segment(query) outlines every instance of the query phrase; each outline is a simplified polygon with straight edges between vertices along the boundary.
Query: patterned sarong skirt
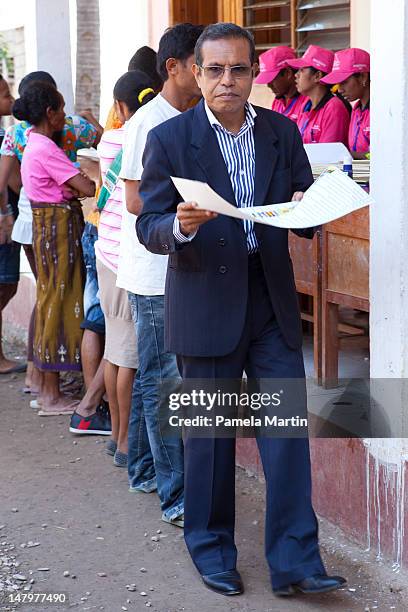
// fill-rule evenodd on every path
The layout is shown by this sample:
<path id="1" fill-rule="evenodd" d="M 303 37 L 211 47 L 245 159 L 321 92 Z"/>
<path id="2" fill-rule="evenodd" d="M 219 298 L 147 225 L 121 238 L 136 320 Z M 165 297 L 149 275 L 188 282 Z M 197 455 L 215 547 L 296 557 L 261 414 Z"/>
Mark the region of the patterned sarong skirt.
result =
<path id="1" fill-rule="evenodd" d="M 33 351 L 33 362 L 36 367 L 44 371 L 73 371 L 81 369 L 81 348 L 82 332 L 80 325 L 83 319 L 83 293 L 85 277 L 81 241 L 84 223 L 81 205 L 77 200 L 69 203 L 53 204 L 32 202 L 33 222 L 33 246 L 38 276 L 37 283 L 37 297 Z"/>

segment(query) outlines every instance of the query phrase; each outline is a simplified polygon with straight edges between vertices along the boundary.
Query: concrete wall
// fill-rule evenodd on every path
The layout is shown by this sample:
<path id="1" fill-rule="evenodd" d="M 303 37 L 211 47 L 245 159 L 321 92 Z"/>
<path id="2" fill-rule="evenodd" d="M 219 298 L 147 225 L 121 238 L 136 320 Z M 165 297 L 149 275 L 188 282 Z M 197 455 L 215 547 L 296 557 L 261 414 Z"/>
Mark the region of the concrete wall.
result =
<path id="1" fill-rule="evenodd" d="M 351 0 L 351 47 L 358 47 L 370 51 L 370 36 L 371 14 L 371 4 L 372 0 Z"/>

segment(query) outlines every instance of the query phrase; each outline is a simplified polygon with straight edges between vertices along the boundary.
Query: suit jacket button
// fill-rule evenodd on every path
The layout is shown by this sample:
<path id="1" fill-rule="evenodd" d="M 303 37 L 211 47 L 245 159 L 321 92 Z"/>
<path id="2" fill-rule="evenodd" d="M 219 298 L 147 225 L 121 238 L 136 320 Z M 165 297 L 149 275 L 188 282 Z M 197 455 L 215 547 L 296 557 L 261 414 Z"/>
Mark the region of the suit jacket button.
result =
<path id="1" fill-rule="evenodd" d="M 219 273 L 224 274 L 227 272 L 227 267 L 223 265 L 222 264 L 219 268 Z"/>
<path id="2" fill-rule="evenodd" d="M 162 248 L 166 250 L 169 250 L 169 245 L 167 244 L 162 244 Z"/>
<path id="3" fill-rule="evenodd" d="M 223 238 L 220 238 L 219 241 L 219 245 L 221 246 L 225 246 L 226 242 L 227 241 Z"/>

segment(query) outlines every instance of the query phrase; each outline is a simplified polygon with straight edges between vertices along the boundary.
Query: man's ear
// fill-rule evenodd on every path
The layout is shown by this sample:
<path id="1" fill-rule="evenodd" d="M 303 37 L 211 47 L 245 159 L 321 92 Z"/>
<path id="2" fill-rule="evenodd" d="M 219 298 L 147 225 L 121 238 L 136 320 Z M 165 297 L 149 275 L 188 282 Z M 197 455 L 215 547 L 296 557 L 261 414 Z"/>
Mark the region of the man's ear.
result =
<path id="1" fill-rule="evenodd" d="M 176 76 L 176 75 L 178 71 L 178 62 L 179 61 L 174 58 L 168 58 L 166 61 L 166 69 L 169 75 Z"/>
<path id="2" fill-rule="evenodd" d="M 258 62 L 254 62 L 253 66 L 252 64 L 253 73 L 253 77 L 254 79 L 257 75 L 258 77 L 259 71 L 260 71 Z"/>
<path id="3" fill-rule="evenodd" d="M 199 88 L 201 89 L 200 83 L 201 79 L 201 71 L 200 67 L 196 64 L 193 64 L 192 67 L 192 71 L 195 77 L 196 82 Z"/>

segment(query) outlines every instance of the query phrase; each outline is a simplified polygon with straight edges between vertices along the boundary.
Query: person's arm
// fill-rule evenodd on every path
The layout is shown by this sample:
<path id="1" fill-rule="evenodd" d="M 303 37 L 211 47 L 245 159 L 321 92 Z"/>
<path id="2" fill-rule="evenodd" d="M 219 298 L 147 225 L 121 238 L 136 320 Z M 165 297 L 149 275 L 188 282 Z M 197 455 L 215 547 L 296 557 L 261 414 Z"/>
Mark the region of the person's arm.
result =
<path id="1" fill-rule="evenodd" d="M 8 185 L 13 182 L 13 174 L 15 171 L 15 164 L 18 163 L 15 157 L 6 155 L 2 155 L 0 161 L 0 245 L 8 243 L 11 241 L 11 235 L 14 223 L 14 215 L 11 207 L 8 202 Z"/>
<path id="2" fill-rule="evenodd" d="M 60 186 L 66 185 L 72 192 L 73 197 L 93 197 L 95 193 L 95 184 L 84 172 L 80 170 L 71 162 L 60 148 L 54 144 L 42 163 L 47 174 Z"/>
<path id="3" fill-rule="evenodd" d="M 140 181 L 134 180 L 125 180 L 125 193 L 126 207 L 129 212 L 137 216 L 140 214 L 143 207 L 143 203 L 141 198 L 139 192 Z"/>
<path id="4" fill-rule="evenodd" d="M 136 221 L 136 230 L 139 240 L 149 251 L 160 254 L 168 254 L 176 251 L 188 244 L 194 237 L 200 225 L 218 216 L 214 213 L 196 209 L 196 204 L 191 202 L 180 202 L 181 199 L 170 177 L 175 174 L 166 150 L 156 134 L 152 130 L 148 136 L 143 159 L 144 170 L 139 188 L 140 196 L 143 202 L 143 208 Z M 181 240 L 183 235 L 186 240 Z M 181 231 L 182 236 L 178 237 Z"/>
<path id="5" fill-rule="evenodd" d="M 170 177 L 177 174 L 172 166 L 166 150 L 154 130 L 148 134 L 143 160 L 144 169 L 139 189 L 140 196 L 143 202 L 143 208 L 136 221 L 136 230 L 139 241 L 151 252 L 165 255 L 174 252 L 181 247 L 176 240 L 173 232 L 174 220 L 176 216 L 177 206 L 181 199 Z"/>
<path id="6" fill-rule="evenodd" d="M 104 129 L 99 123 L 92 113 L 90 109 L 87 109 L 80 112 L 79 115 L 95 128 L 96 132 L 96 135 L 93 142 L 91 146 L 96 147 L 99 143 L 103 134 Z"/>
<path id="7" fill-rule="evenodd" d="M 87 197 L 93 197 L 95 194 L 95 183 L 82 172 L 77 174 L 65 182 L 66 185 L 77 192 L 80 197 L 86 196 Z"/>
<path id="8" fill-rule="evenodd" d="M 0 213 L 6 213 L 8 202 L 8 196 L 7 189 L 14 170 L 14 166 L 16 158 L 11 156 L 6 155 L 2 155 L 0 161 Z"/>

